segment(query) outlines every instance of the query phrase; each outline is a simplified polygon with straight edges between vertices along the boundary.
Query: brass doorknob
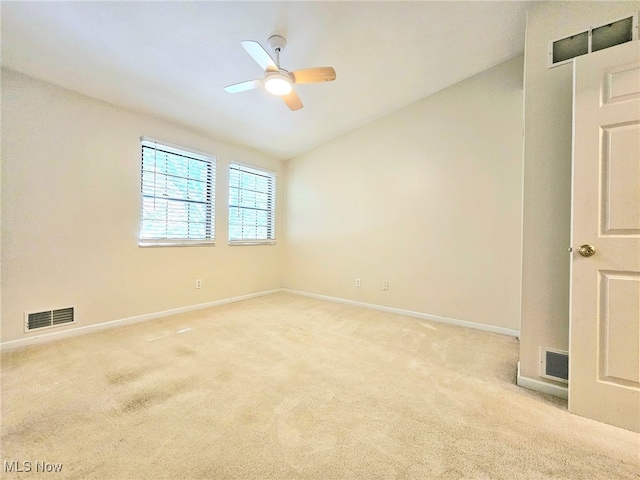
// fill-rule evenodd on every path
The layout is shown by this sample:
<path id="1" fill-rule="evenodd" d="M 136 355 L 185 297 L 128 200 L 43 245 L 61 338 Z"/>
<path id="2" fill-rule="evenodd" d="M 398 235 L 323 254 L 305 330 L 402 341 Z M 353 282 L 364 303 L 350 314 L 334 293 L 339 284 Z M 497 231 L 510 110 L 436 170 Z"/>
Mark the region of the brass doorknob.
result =
<path id="1" fill-rule="evenodd" d="M 596 252 L 596 250 L 594 246 L 585 244 L 585 245 L 580 246 L 579 250 L 578 251 L 579 254 L 585 257 L 589 257 L 594 255 Z"/>

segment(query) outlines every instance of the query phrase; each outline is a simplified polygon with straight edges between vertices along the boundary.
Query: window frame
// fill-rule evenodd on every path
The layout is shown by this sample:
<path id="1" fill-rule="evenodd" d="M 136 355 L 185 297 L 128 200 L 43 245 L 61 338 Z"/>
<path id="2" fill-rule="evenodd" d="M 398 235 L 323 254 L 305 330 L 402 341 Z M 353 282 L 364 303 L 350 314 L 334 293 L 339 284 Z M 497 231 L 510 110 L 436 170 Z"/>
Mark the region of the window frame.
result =
<path id="1" fill-rule="evenodd" d="M 276 229 L 277 195 L 277 173 L 271 170 L 245 163 L 236 161 L 230 161 L 228 171 L 229 175 L 228 202 L 228 244 L 231 246 L 254 245 L 273 245 L 277 244 Z M 271 236 L 267 235 L 267 238 L 251 239 L 253 238 L 231 238 L 232 228 L 232 217 L 231 212 L 232 208 L 248 208 L 231 204 L 231 197 L 232 187 L 231 179 L 234 166 L 247 170 L 254 171 L 258 175 L 262 175 L 269 178 L 272 183 L 271 194 L 269 198 L 270 206 L 268 210 L 270 219 L 267 229 L 271 232 Z"/>
<path id="2" fill-rule="evenodd" d="M 171 143 L 157 140 L 143 135 L 140 139 L 140 210 L 138 236 L 138 245 L 142 247 L 215 246 L 215 212 L 216 178 L 217 157 L 214 155 Z M 167 153 L 175 154 L 206 163 L 208 168 L 206 186 L 206 206 L 208 221 L 205 228 L 207 232 L 205 238 L 173 238 L 165 236 L 143 238 L 144 210 L 144 198 L 159 198 L 158 195 L 145 195 L 144 188 L 144 148 L 152 148 L 162 151 L 162 146 Z"/>

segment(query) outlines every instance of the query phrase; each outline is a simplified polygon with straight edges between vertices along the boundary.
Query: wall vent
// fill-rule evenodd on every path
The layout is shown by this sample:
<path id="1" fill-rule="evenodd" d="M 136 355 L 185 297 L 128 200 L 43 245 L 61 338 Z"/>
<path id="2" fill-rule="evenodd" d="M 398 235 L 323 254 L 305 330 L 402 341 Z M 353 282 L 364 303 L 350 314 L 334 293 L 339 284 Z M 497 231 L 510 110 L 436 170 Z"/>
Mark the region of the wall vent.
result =
<path id="1" fill-rule="evenodd" d="M 540 364 L 540 376 L 564 383 L 568 383 L 569 365 L 569 356 L 568 352 L 552 349 L 545 347 L 541 347 Z"/>
<path id="2" fill-rule="evenodd" d="M 65 308 L 36 312 L 25 313 L 25 332 L 29 332 L 38 329 L 50 328 L 71 323 L 75 323 L 75 316 L 74 307 L 67 307 Z"/>
<path id="3" fill-rule="evenodd" d="M 586 28 L 582 31 L 566 37 L 550 41 L 548 45 L 548 67 L 550 68 L 570 62 L 575 57 L 593 52 L 638 39 L 638 12 L 632 15 L 591 28 Z"/>

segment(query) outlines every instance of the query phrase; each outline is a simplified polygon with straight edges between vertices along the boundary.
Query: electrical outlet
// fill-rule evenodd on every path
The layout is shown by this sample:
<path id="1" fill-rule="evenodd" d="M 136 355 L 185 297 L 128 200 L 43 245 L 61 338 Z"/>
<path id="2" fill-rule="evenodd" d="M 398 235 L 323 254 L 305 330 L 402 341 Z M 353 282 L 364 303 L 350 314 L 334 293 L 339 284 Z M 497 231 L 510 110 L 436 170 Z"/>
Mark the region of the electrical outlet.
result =
<path id="1" fill-rule="evenodd" d="M 196 289 L 200 289 L 202 286 L 202 281 L 201 279 L 197 279 L 195 283 L 195 287 Z"/>
<path id="2" fill-rule="evenodd" d="M 382 287 L 383 291 L 388 291 L 389 289 L 389 282 L 385 281 L 384 283 L 383 281 L 383 285 Z"/>
<path id="3" fill-rule="evenodd" d="M 355 286 L 357 287 L 361 287 L 361 280 L 358 278 L 356 278 L 355 282 Z"/>

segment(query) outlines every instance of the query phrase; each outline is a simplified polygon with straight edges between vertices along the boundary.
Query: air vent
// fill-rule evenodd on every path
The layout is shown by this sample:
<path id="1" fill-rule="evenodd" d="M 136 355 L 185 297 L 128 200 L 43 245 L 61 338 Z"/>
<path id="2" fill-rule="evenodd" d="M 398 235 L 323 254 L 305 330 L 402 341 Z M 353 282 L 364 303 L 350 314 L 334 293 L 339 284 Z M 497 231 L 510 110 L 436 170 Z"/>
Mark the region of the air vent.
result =
<path id="1" fill-rule="evenodd" d="M 541 363 L 540 376 L 546 378 L 565 383 L 568 383 L 568 377 L 569 357 L 568 352 L 551 349 L 545 347 L 541 347 Z"/>
<path id="2" fill-rule="evenodd" d="M 634 17 L 630 17 L 599 27 L 592 29 L 592 34 L 591 51 L 593 52 L 618 45 L 624 43 L 632 41 L 634 29 L 633 25 Z"/>
<path id="3" fill-rule="evenodd" d="M 74 307 L 69 307 L 65 308 L 38 312 L 25 313 L 25 332 L 41 329 L 50 328 L 75 322 Z"/>
<path id="4" fill-rule="evenodd" d="M 638 40 L 638 14 L 636 14 L 592 28 L 586 28 L 582 31 L 566 37 L 548 42 L 548 66 L 553 67 L 570 62 L 573 58 L 634 40 Z"/>

